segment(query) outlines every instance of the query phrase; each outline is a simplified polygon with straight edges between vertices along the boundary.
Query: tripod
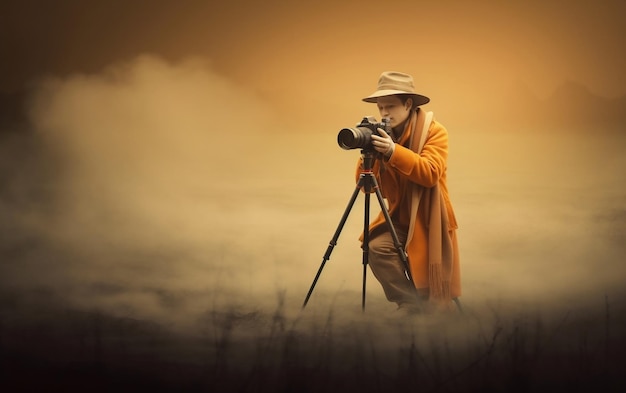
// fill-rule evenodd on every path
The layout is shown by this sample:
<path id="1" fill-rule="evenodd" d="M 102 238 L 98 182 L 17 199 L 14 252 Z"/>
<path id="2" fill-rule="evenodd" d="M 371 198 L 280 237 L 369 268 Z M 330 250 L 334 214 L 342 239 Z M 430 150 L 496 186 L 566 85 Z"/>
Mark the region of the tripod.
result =
<path id="1" fill-rule="evenodd" d="M 408 256 L 399 240 L 383 198 L 372 168 L 375 158 L 375 151 L 365 149 L 361 151 L 363 162 L 363 168 L 356 186 L 345 211 L 324 255 L 320 266 L 304 301 L 302 308 L 305 308 L 326 263 L 329 259 L 347 219 L 361 189 L 365 192 L 364 220 L 363 243 L 363 254 L 362 258 L 363 268 L 362 295 L 362 310 L 365 311 L 366 283 L 367 269 L 369 254 L 370 195 L 373 189 L 375 193 L 388 226 L 396 249 L 404 266 L 406 276 L 413 283 L 408 262 Z"/>

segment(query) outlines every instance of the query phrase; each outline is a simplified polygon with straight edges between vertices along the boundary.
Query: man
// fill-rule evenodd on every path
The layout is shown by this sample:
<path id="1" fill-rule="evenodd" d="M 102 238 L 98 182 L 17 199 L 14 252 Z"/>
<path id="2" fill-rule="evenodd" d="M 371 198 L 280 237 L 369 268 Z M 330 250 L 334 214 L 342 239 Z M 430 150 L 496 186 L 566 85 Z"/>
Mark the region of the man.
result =
<path id="1" fill-rule="evenodd" d="M 425 113 L 420 107 L 431 100 L 427 97 L 416 93 L 411 75 L 398 72 L 383 72 L 379 79 L 377 90 L 362 101 L 377 104 L 381 117 L 388 119 L 391 129 L 390 135 L 382 129 L 378 129 L 380 136 L 372 135 L 371 144 L 379 155 L 372 168 L 383 196 L 387 201 L 389 213 L 395 230 L 408 255 L 410 275 L 406 274 L 403 263 L 394 244 L 388 225 L 382 212 L 373 220 L 370 226 L 368 262 L 373 273 L 382 286 L 388 300 L 396 303 L 400 309 L 412 314 L 436 307 L 446 309 L 451 308 L 452 299 L 458 298 L 461 294 L 458 247 L 456 235 L 457 224 L 449 197 L 446 178 L 448 150 L 448 131 L 432 117 L 432 112 Z M 357 180 L 362 170 L 362 158 L 357 167 Z"/>

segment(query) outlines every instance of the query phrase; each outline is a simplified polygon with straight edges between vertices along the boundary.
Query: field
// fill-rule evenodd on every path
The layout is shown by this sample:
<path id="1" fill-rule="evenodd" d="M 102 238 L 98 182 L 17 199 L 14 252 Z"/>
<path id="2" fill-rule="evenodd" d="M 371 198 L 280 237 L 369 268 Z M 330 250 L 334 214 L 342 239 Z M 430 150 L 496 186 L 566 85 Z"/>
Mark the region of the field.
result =
<path id="1" fill-rule="evenodd" d="M 148 389 L 152 391 L 221 391 L 225 392 L 330 391 L 356 390 L 370 392 L 394 390 L 462 392 L 475 391 L 545 391 L 549 389 L 620 391 L 624 388 L 623 371 L 625 363 L 624 310 L 612 307 L 609 299 L 599 299 L 595 308 L 565 307 L 542 310 L 509 302 L 466 307 L 463 314 L 421 316 L 409 318 L 386 311 L 384 304 L 372 299 L 363 314 L 358 308 L 322 310 L 308 306 L 301 312 L 289 312 L 283 294 L 277 294 L 277 307 L 274 311 L 257 309 L 252 302 L 206 310 L 183 330 L 166 323 L 111 315 L 98 310 L 82 311 L 51 304 L 48 294 L 22 294 L 20 299 L 6 294 L 2 295 L 2 386 L 12 391 L 128 391 Z M 342 297 L 359 298 L 359 293 L 340 293 Z M 187 294 L 202 297 L 207 294 Z"/>
<path id="2" fill-rule="evenodd" d="M 269 132 L 261 119 L 263 110 L 251 104 L 250 116 L 238 120 L 236 137 L 221 130 L 229 126 L 228 118 L 204 113 L 206 75 L 185 70 L 183 84 L 157 66 L 168 77 L 153 81 L 154 72 L 130 81 L 131 88 L 105 78 L 83 77 L 52 83 L 35 107 L 27 133 L 3 133 L 0 151 L 0 385 L 3 391 L 167 391 L 276 392 L 337 391 L 383 392 L 397 390 L 428 392 L 507 391 L 536 392 L 549 390 L 620 392 L 626 387 L 626 294 L 624 290 L 626 243 L 625 137 L 622 130 L 575 131 L 507 128 L 499 130 L 450 129 L 449 187 L 459 226 L 463 287 L 463 313 L 401 317 L 386 300 L 377 282 L 368 274 L 365 313 L 361 309 L 362 263 L 357 239 L 363 224 L 361 198 L 354 208 L 306 309 L 300 308 L 352 191 L 358 151 L 343 151 L 335 145 L 336 132 L 344 125 Z M 169 95 L 148 94 L 155 85 L 183 100 L 172 102 Z"/>

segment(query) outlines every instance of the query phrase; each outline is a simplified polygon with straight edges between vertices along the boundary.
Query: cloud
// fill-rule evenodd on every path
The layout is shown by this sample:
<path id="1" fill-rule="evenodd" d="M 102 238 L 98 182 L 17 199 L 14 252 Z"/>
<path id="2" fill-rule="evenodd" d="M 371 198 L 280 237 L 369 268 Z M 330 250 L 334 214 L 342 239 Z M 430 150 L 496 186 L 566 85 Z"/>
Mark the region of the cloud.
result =
<path id="1" fill-rule="evenodd" d="M 77 238 L 82 249 L 90 241 L 100 245 L 103 239 L 123 247 L 140 248 L 161 248 L 172 243 L 199 240 L 198 235 L 222 224 L 216 214 L 228 198 L 228 185 L 241 183 L 248 162 L 260 153 L 254 149 L 259 144 L 259 136 L 269 128 L 268 109 L 249 92 L 214 73 L 199 59 L 171 65 L 155 57 L 143 56 L 130 62 L 114 65 L 101 74 L 72 76 L 64 80 L 50 80 L 41 89 L 33 111 L 36 130 L 60 159 L 60 170 L 52 196 L 61 214 L 56 217 L 53 236 L 69 242 Z"/>

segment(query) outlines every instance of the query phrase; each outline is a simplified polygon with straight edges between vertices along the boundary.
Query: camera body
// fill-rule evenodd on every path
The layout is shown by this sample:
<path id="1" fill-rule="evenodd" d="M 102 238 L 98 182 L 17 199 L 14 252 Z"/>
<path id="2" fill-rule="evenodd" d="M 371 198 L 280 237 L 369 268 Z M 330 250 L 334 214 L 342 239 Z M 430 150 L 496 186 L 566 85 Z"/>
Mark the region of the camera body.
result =
<path id="1" fill-rule="evenodd" d="M 390 134 L 390 128 L 389 119 L 383 118 L 379 124 L 373 116 L 366 116 L 353 128 L 344 128 L 338 133 L 337 140 L 338 143 L 341 148 L 347 150 L 355 149 L 374 150 L 371 140 L 371 136 L 374 135 L 380 136 L 378 130 L 380 128 Z"/>

